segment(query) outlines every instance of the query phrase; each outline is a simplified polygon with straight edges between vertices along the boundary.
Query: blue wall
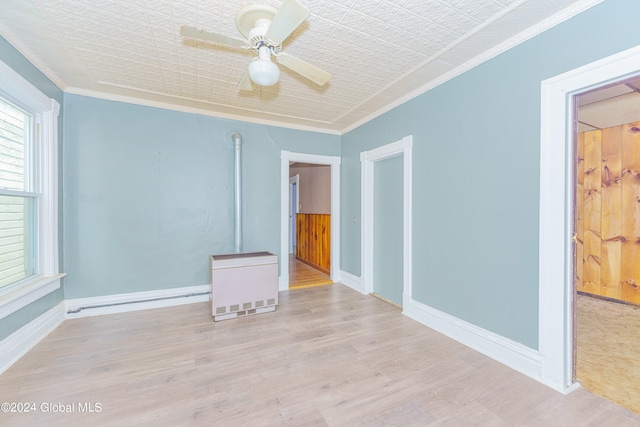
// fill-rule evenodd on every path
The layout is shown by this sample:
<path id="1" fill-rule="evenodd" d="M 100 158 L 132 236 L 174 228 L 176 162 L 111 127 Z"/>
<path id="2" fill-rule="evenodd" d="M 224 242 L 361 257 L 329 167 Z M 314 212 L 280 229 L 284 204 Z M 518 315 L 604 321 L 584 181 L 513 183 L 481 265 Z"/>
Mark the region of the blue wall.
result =
<path id="1" fill-rule="evenodd" d="M 244 251 L 267 251 L 280 254 L 280 150 L 329 155 L 340 155 L 340 136 L 278 128 L 74 95 L 65 94 L 64 206 L 65 256 L 64 270 L 68 275 L 65 285 L 65 298 L 77 298 L 209 284 L 208 255 L 233 252 L 234 204 L 233 177 L 233 147 L 229 136 L 234 132 L 240 132 L 243 138 L 243 213 Z"/>
<path id="2" fill-rule="evenodd" d="M 56 100 L 61 106 L 59 121 L 59 145 L 60 151 L 63 144 L 61 136 L 62 134 L 63 94 L 61 90 L 43 74 L 20 54 L 14 47 L 7 42 L 4 38 L 0 37 L 0 60 L 10 67 L 47 96 Z M 0 320 L 0 340 L 4 339 L 15 331 L 55 306 L 63 299 L 63 293 L 62 288 L 57 291 L 46 296 Z M 62 247 L 63 234 L 60 227 L 60 246 Z M 60 190 L 60 205 L 61 207 L 62 192 Z M 60 220 L 62 223 L 62 211 L 60 214 Z"/>
<path id="3" fill-rule="evenodd" d="M 360 224 L 348 220 L 360 214 L 360 152 L 399 140 L 406 135 L 413 135 L 413 299 L 533 348 L 538 347 L 538 220 L 539 198 L 540 89 L 543 80 L 640 44 L 640 27 L 634 14 L 628 12 L 638 4 L 630 0 L 608 0 L 406 103 L 343 136 L 342 143 L 342 269 L 360 275 Z"/>

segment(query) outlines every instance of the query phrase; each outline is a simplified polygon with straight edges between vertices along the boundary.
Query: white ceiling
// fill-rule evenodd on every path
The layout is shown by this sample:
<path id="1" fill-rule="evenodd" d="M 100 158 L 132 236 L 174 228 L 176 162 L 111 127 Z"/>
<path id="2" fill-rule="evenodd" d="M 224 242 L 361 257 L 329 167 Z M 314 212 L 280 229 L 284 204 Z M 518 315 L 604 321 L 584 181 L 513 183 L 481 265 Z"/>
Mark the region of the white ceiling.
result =
<path id="1" fill-rule="evenodd" d="M 489 58 L 601 1 L 593 0 L 300 0 L 312 13 L 284 44 L 284 50 L 331 73 L 332 77 L 325 86 L 319 87 L 283 68 L 280 82 L 275 86 L 250 92 L 239 92 L 236 85 L 253 57 L 245 51 L 185 39 L 178 34 L 181 25 L 189 25 L 239 38 L 234 22 L 236 12 L 245 5 L 259 3 L 280 7 L 281 1 L 215 0 L 2 0 L 0 11 L 0 34 L 4 37 L 62 89 L 67 92 L 255 122 L 341 134 L 377 116 Z"/>

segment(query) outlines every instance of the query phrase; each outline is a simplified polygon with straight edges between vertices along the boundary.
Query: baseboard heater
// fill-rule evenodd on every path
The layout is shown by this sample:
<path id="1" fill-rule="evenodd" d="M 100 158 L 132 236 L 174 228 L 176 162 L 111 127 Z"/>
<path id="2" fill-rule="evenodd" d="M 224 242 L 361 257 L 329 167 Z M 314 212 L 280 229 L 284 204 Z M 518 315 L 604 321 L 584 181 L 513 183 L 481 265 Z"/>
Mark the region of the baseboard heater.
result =
<path id="1" fill-rule="evenodd" d="M 254 252 L 252 253 L 239 253 L 210 256 L 212 295 L 212 314 L 215 321 L 225 320 L 243 316 L 275 311 L 278 301 L 278 261 L 277 256 L 268 252 Z"/>
<path id="2" fill-rule="evenodd" d="M 77 314 L 85 310 L 118 306 L 126 305 L 139 304 L 168 300 L 187 298 L 191 298 L 201 296 L 210 295 L 210 292 L 193 292 L 177 295 L 150 298 L 136 299 L 128 301 L 121 301 L 109 303 L 88 305 L 71 308 L 66 311 L 66 315 L 73 314 Z"/>

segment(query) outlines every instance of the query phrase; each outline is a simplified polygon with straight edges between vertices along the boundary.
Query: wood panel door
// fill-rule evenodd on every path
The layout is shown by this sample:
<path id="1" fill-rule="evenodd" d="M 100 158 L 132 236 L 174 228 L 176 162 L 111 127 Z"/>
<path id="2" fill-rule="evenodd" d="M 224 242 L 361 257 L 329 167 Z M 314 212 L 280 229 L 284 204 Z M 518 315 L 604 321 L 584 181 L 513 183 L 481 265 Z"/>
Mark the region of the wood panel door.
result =
<path id="1" fill-rule="evenodd" d="M 640 304 L 640 139 L 640 122 L 605 129 L 579 133 L 577 141 L 576 219 L 576 289 L 583 292 L 633 303 Z"/>

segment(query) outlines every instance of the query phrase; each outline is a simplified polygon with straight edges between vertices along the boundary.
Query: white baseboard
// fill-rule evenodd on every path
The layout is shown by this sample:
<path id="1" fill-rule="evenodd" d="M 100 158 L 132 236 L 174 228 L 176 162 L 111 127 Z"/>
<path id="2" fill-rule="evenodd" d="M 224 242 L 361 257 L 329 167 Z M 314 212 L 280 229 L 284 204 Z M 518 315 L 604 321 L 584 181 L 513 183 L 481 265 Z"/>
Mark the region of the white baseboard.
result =
<path id="1" fill-rule="evenodd" d="M 193 303 L 210 301 L 211 285 L 195 286 L 140 292 L 74 299 L 68 299 L 64 301 L 65 315 L 68 319 L 141 310 Z"/>
<path id="2" fill-rule="evenodd" d="M 0 375 L 8 369 L 24 355 L 58 326 L 65 320 L 64 313 L 64 303 L 62 302 L 57 305 L 30 322 L 13 333 L 0 342 Z"/>
<path id="3" fill-rule="evenodd" d="M 542 378 L 542 358 L 539 352 L 521 344 L 428 306 L 412 299 L 410 305 L 403 307 L 403 314 L 497 361 L 538 381 L 546 384 Z"/>
<path id="4" fill-rule="evenodd" d="M 0 374 L 7 370 L 25 354 L 66 319 L 125 312 L 139 310 L 210 301 L 211 285 L 196 286 L 153 291 L 64 300 L 54 307 L 22 327 L 0 342 Z"/>
<path id="5" fill-rule="evenodd" d="M 211 285 L 197 286 L 95 297 L 65 300 L 18 330 L 0 342 L 0 375 L 4 372 L 67 318 L 75 318 L 163 307 L 209 301 Z M 541 375 L 543 359 L 539 352 L 528 347 L 411 299 L 410 304 L 403 307 L 403 314 L 493 359 L 562 393 L 566 394 L 580 387 L 577 382 L 569 389 L 560 389 L 544 380 Z M 348 272 L 340 271 L 340 282 L 362 294 L 360 278 Z"/>
<path id="6" fill-rule="evenodd" d="M 361 293 L 363 293 L 360 277 L 348 272 L 344 271 L 345 270 L 340 270 L 340 275 L 339 282 Z"/>

